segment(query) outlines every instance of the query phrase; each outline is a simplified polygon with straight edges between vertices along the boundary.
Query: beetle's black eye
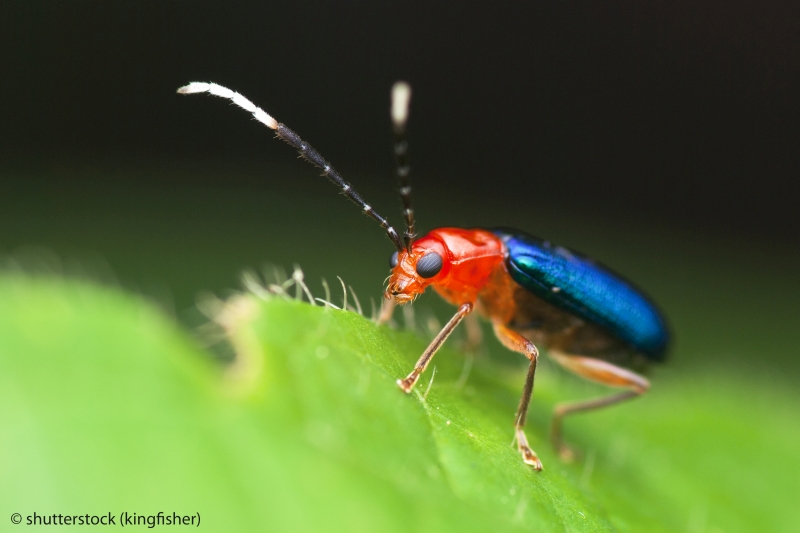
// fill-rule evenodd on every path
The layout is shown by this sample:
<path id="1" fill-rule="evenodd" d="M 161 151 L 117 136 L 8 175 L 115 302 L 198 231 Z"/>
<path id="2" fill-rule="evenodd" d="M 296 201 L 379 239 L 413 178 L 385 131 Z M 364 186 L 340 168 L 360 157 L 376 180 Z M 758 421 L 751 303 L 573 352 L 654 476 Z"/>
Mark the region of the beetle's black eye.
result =
<path id="1" fill-rule="evenodd" d="M 395 251 L 392 255 L 390 259 L 390 267 L 393 268 L 398 264 L 398 251 Z"/>
<path id="2" fill-rule="evenodd" d="M 443 258 L 436 252 L 429 252 L 419 259 L 416 265 L 416 270 L 418 275 L 423 278 L 430 278 L 436 275 L 441 271 L 443 264 Z"/>

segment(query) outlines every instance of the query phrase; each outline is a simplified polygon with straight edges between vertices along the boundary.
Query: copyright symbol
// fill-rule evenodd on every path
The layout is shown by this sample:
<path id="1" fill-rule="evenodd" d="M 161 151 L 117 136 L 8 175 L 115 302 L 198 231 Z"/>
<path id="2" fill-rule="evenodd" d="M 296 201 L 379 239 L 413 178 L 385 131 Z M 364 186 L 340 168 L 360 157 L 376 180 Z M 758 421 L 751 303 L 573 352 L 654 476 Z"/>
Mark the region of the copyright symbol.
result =
<path id="1" fill-rule="evenodd" d="M 22 518 L 20 514 L 18 513 L 13 513 L 11 516 L 11 522 L 15 524 L 17 524 L 21 523 Z"/>

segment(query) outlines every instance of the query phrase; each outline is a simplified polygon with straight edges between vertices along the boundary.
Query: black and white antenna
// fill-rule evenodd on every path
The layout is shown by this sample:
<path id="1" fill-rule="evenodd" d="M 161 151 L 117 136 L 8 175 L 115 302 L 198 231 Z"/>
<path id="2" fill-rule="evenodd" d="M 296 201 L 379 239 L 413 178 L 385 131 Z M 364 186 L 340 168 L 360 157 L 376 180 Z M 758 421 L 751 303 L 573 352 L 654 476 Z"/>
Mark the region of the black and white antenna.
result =
<path id="1" fill-rule="evenodd" d="M 411 253 L 411 246 L 416 235 L 414 213 L 411 203 L 411 187 L 409 178 L 410 170 L 407 157 L 408 145 L 405 134 L 409 103 L 411 95 L 411 87 L 405 82 L 399 81 L 393 85 L 391 95 L 391 115 L 395 138 L 394 151 L 396 156 L 397 174 L 400 184 L 400 193 L 403 206 L 403 214 L 405 218 L 406 228 L 404 235 L 404 241 L 407 251 Z"/>
<path id="2" fill-rule="evenodd" d="M 179 94 L 189 94 L 206 93 L 228 99 L 238 106 L 252 114 L 254 118 L 276 132 L 276 136 L 298 150 L 300 156 L 323 171 L 323 175 L 340 188 L 343 194 L 361 208 L 364 213 L 380 224 L 394 244 L 399 252 L 406 249 L 396 230 L 367 203 L 362 198 L 318 152 L 284 124 L 280 123 L 271 116 L 240 94 L 215 83 L 192 82 L 187 85 L 178 89 Z M 405 241 L 409 242 L 408 236 Z"/>

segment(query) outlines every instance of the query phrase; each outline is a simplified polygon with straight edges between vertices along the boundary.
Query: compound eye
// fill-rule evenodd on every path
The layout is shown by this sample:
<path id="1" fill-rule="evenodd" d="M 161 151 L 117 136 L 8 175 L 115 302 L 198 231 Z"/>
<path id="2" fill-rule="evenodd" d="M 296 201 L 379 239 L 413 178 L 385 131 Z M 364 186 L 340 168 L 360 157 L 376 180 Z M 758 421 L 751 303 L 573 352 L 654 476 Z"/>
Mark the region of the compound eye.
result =
<path id="1" fill-rule="evenodd" d="M 441 271 L 443 264 L 443 258 L 436 252 L 429 252 L 419 259 L 416 265 L 417 274 L 421 277 L 427 279 L 435 276 Z"/>
<path id="2" fill-rule="evenodd" d="M 397 266 L 398 262 L 398 251 L 395 251 L 392 255 L 390 259 L 390 267 L 393 268 Z"/>

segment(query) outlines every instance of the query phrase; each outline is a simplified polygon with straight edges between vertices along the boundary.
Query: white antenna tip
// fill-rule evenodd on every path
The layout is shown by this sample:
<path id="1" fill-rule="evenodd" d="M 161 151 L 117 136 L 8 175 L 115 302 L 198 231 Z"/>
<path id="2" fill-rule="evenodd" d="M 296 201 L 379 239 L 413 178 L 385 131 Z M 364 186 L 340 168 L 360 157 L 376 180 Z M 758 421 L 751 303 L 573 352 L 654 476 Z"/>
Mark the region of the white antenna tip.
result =
<path id="1" fill-rule="evenodd" d="M 207 92 L 212 95 L 228 99 L 234 104 L 251 113 L 255 119 L 274 130 L 278 129 L 279 123 L 272 117 L 243 96 L 236 92 L 215 83 L 196 82 L 192 82 L 187 85 L 182 87 L 176 91 L 180 94 L 194 94 Z"/>
<path id="2" fill-rule="evenodd" d="M 199 82 L 192 82 L 187 85 L 179 88 L 177 91 L 180 94 L 192 94 L 201 93 L 209 91 L 210 85 L 209 83 Z"/>
<path id="3" fill-rule="evenodd" d="M 391 109 L 391 115 L 393 123 L 397 127 L 404 127 L 407 120 L 409 103 L 411 95 L 411 88 L 409 84 L 402 81 L 398 81 L 393 85 L 391 95 L 392 104 Z"/>

